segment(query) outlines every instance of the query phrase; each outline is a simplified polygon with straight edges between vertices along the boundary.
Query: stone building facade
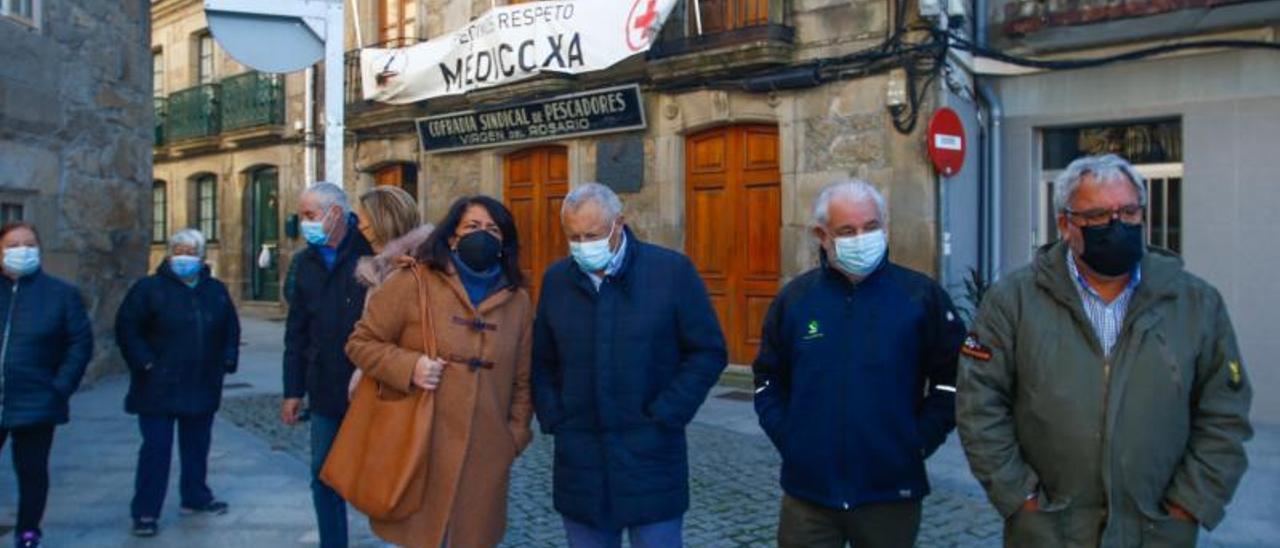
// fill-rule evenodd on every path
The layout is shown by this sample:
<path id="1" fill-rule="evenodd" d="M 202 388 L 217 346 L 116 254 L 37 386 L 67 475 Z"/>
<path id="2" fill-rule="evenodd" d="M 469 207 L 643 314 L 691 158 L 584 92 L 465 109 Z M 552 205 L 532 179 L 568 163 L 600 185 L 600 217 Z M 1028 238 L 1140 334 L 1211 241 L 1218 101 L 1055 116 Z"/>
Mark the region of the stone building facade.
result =
<path id="1" fill-rule="evenodd" d="M 146 44 L 148 28 L 147 3 L 142 0 L 112 2 L 32 0 L 28 2 L 6 2 L 0 9 L 0 142 L 0 221 L 23 220 L 36 224 L 41 233 L 44 270 L 76 284 L 82 292 L 94 326 L 95 350 L 89 373 L 91 379 L 118 366 L 120 359 L 113 341 L 114 314 L 128 286 L 146 270 L 148 208 L 146 198 L 151 179 L 149 86 L 151 81 Z"/>
<path id="2" fill-rule="evenodd" d="M 306 184 L 306 79 L 304 71 L 285 75 L 260 74 L 234 61 L 210 35 L 201 0 L 152 0 L 151 63 L 155 83 L 153 91 L 156 117 L 153 153 L 155 164 L 151 193 L 152 216 L 150 265 L 154 269 L 165 257 L 167 237 L 181 228 L 200 228 L 210 240 L 207 253 L 215 275 L 226 283 L 235 299 L 244 306 L 270 314 L 283 310 L 282 279 L 292 250 L 301 244 L 285 229 L 296 207 L 297 195 Z"/>
<path id="3" fill-rule="evenodd" d="M 885 71 L 773 91 L 743 92 L 743 86 L 697 85 L 692 82 L 725 82 L 737 75 L 783 76 L 793 68 L 878 47 L 895 26 L 889 1 L 765 0 L 701 1 L 681 1 L 650 52 L 604 71 L 569 77 L 547 76 L 416 104 L 395 106 L 360 101 L 357 79 L 349 77 L 347 115 L 347 181 L 359 189 L 385 182 L 414 184 L 429 220 L 439 218 L 459 195 L 482 193 L 503 199 L 517 215 L 528 270 L 537 278 L 548 263 L 568 253 L 558 222 L 560 198 L 577 183 L 595 180 L 621 188 L 628 221 L 640 238 L 687 253 L 703 273 L 724 325 L 734 363 L 750 363 L 761 323 L 773 294 L 789 279 L 816 265 L 817 249 L 811 235 L 810 205 L 821 187 L 840 178 L 861 177 L 881 187 L 891 205 L 890 241 L 893 260 L 925 272 L 937 273 L 939 242 L 937 180 L 925 156 L 922 120 L 911 134 L 899 134 L 891 124 L 885 98 L 901 74 Z M 643 130 L 439 153 L 423 149 L 413 122 L 418 118 L 510 104 L 634 83 L 639 85 L 648 125 Z M 347 75 L 358 75 L 357 47 L 383 43 L 408 45 L 462 27 L 494 6 L 487 0 L 383 0 L 360 3 L 361 45 L 350 31 Z M 697 31 L 695 7 L 702 9 L 702 33 Z M 637 186 L 619 183 L 641 171 Z M 618 155 L 643 156 L 628 163 Z"/>

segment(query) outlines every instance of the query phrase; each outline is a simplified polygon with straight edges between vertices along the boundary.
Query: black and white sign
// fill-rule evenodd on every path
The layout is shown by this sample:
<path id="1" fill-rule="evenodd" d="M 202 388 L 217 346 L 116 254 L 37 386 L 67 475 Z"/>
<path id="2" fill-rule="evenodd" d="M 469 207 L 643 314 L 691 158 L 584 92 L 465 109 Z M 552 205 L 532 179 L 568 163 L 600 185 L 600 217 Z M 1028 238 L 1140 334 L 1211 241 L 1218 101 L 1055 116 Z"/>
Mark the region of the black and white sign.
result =
<path id="1" fill-rule="evenodd" d="M 646 128 L 646 119 L 638 85 L 609 88 L 555 97 L 543 100 L 506 107 L 433 116 L 417 120 L 417 128 L 423 149 L 430 154 L 531 142 L 562 139 L 568 137 L 618 132 Z"/>
<path id="2" fill-rule="evenodd" d="M 677 0 L 548 0 L 496 7 L 466 26 L 421 43 L 402 49 L 363 48 L 360 53 L 363 98 L 397 105 L 512 83 L 545 72 L 575 74 L 605 69 L 624 59 L 648 50 L 664 21 L 674 8 Z"/>

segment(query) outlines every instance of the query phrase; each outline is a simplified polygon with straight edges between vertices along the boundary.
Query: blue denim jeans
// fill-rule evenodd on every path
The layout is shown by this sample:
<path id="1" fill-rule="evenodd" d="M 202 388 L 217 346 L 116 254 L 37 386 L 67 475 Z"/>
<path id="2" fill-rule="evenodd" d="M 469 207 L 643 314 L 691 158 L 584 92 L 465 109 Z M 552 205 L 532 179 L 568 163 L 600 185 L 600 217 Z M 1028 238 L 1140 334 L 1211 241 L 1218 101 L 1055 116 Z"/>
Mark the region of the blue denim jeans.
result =
<path id="1" fill-rule="evenodd" d="M 145 518 L 158 519 L 168 490 L 175 423 L 177 427 L 181 476 L 180 481 L 181 506 L 186 507 L 201 507 L 212 501 L 214 497 L 206 482 L 208 457 L 211 443 L 211 432 L 214 416 L 210 414 L 198 416 L 152 415 L 139 415 L 138 420 L 143 442 L 139 452 L 135 481 L 135 492 L 130 509 L 134 520 Z"/>
<path id="2" fill-rule="evenodd" d="M 676 518 L 671 520 L 649 524 L 625 528 L 632 548 L 680 548 L 682 544 L 682 518 Z M 580 523 L 564 517 L 563 521 L 569 546 L 573 548 L 620 548 L 623 530 L 598 529 L 592 526 Z"/>
<path id="3" fill-rule="evenodd" d="M 318 478 L 341 424 L 341 419 L 327 417 L 312 413 L 310 417 L 311 439 L 311 463 L 312 479 L 311 484 L 312 496 L 318 524 L 321 548 L 346 548 L 348 544 L 348 532 L 346 510 L 346 501 L 335 491 Z"/>

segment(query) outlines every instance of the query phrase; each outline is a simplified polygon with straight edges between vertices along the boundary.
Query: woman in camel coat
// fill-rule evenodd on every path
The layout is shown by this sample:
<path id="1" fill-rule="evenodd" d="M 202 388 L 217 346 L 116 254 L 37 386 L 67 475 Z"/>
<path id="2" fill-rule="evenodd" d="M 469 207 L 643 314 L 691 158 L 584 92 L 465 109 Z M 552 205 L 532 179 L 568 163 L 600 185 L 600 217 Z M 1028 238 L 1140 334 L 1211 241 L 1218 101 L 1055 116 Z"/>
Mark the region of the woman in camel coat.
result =
<path id="1" fill-rule="evenodd" d="M 442 546 L 479 547 L 498 545 L 505 533 L 508 483 L 512 463 L 532 439 L 530 372 L 532 305 L 518 265 L 518 239 L 513 217 L 501 203 L 483 196 L 459 199 L 414 256 L 419 264 L 396 271 L 370 296 L 367 309 L 345 348 L 351 359 L 365 374 L 400 391 L 434 390 L 435 408 L 427 457 L 427 489 L 421 509 L 403 521 L 371 520 L 373 529 L 381 538 L 405 546 L 435 548 Z M 429 309 L 439 356 L 425 356 L 420 324 L 418 285 L 412 268 L 426 281 Z"/>

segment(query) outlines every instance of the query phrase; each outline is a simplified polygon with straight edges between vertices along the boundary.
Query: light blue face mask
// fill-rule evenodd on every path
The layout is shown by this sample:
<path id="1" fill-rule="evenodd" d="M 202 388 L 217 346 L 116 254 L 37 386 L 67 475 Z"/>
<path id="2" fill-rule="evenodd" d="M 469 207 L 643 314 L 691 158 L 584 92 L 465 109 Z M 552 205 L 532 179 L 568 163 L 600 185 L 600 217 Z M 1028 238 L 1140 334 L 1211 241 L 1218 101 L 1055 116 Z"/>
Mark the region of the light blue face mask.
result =
<path id="1" fill-rule="evenodd" d="M 609 235 L 602 239 L 588 242 L 570 242 L 569 246 L 571 254 L 575 261 L 585 272 L 593 273 L 603 271 L 614 257 L 614 253 L 610 248 L 609 244 L 616 227 L 616 222 L 611 229 Z"/>
<path id="2" fill-rule="evenodd" d="M 834 239 L 834 246 L 836 253 L 836 262 L 842 270 L 859 277 L 864 277 L 871 273 L 879 264 L 885 255 L 887 248 L 887 238 L 884 230 L 880 229 L 857 236 L 849 237 L 838 237 Z"/>
<path id="3" fill-rule="evenodd" d="M 328 235 L 324 226 L 331 213 L 326 213 L 319 221 L 303 221 L 299 224 L 301 233 L 306 241 L 311 245 L 320 246 L 325 245 L 328 240 Z"/>
<path id="4" fill-rule="evenodd" d="M 3 251 L 3 268 L 18 277 L 23 277 L 34 273 L 40 266 L 40 255 L 38 247 L 28 246 L 5 248 Z"/>
<path id="5" fill-rule="evenodd" d="M 169 260 L 169 267 L 180 279 L 189 280 L 196 277 L 201 271 L 203 267 L 203 261 L 198 257 L 186 255 L 174 255 Z"/>

